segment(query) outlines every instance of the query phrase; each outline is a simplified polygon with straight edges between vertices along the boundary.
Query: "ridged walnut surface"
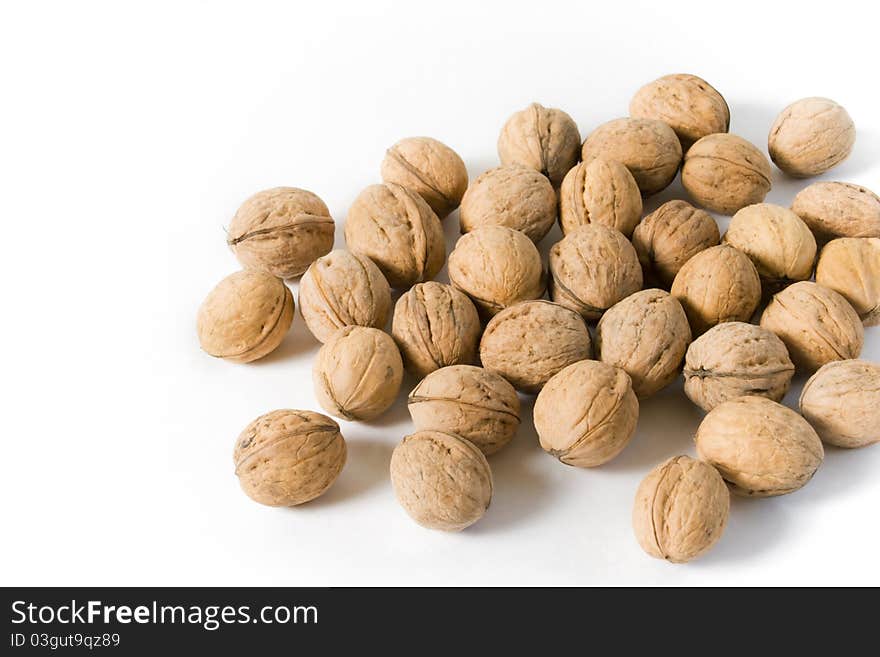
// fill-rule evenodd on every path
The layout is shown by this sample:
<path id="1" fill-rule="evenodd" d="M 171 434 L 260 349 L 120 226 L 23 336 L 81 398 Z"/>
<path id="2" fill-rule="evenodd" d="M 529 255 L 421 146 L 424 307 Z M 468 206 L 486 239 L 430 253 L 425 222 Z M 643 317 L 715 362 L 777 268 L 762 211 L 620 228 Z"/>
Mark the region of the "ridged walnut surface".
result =
<path id="1" fill-rule="evenodd" d="M 839 182 L 815 182 L 802 190 L 795 196 L 791 208 L 811 229 L 819 241 L 826 241 L 838 237 L 871 237 L 880 238 L 880 198 L 870 190 L 862 186 Z"/>
<path id="2" fill-rule="evenodd" d="M 830 242 L 822 249 L 816 269 L 816 282 L 842 295 L 853 307 L 859 315 L 866 327 L 880 324 L 880 238 L 840 238 Z"/>
<path id="3" fill-rule="evenodd" d="M 773 161 L 781 170 L 792 176 L 802 178 L 822 174 L 849 157 L 855 142 L 856 132 L 852 119 L 844 108 L 832 100 L 818 97 L 810 97 L 794 102 L 781 112 L 770 129 L 768 140 L 768 150 Z"/>
<path id="4" fill-rule="evenodd" d="M 559 197 L 559 219 L 562 232 L 566 234 L 582 225 L 595 223 L 604 225 L 618 230 L 629 238 L 640 219 L 643 207 L 640 190 L 629 170 L 619 162 L 598 157 L 588 163 L 580 163 L 570 170 L 563 181 Z"/>
<path id="5" fill-rule="evenodd" d="M 580 135 L 576 124 L 568 114 L 561 110 L 553 108 L 546 108 L 537 103 L 532 103 L 529 107 L 513 114 L 503 126 L 497 144 L 498 155 L 503 165 L 520 165 L 536 170 L 548 177 L 554 187 L 558 187 L 569 170 L 577 163 L 580 144 Z"/>

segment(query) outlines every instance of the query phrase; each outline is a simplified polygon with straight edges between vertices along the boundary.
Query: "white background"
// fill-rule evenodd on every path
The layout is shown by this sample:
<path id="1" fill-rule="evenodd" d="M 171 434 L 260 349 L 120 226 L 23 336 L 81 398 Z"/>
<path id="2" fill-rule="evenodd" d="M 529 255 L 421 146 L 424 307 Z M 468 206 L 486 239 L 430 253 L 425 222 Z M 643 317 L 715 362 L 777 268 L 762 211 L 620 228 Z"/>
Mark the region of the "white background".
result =
<path id="1" fill-rule="evenodd" d="M 260 507 L 240 492 L 232 467 L 233 440 L 250 419 L 275 408 L 317 408 L 309 373 L 318 346 L 299 315 L 281 348 L 260 363 L 238 366 L 200 353 L 193 324 L 199 303 L 216 282 L 238 268 L 225 243 L 224 229 L 240 202 L 257 190 L 283 184 L 314 190 L 327 202 L 340 230 L 349 204 L 364 186 L 376 182 L 384 149 L 403 136 L 429 134 L 453 146 L 467 162 L 471 177 L 496 164 L 495 139 L 506 117 L 534 100 L 569 111 L 585 135 L 599 123 L 626 114 L 629 98 L 640 85 L 669 72 L 693 72 L 706 78 L 726 96 L 732 111 L 732 130 L 763 148 L 775 113 L 800 96 L 826 95 L 846 105 L 858 127 L 854 155 L 826 177 L 880 187 L 876 12 L 866 3 L 472 2 L 246 3 L 16 3 L 0 11 L 0 217 L 3 227 L 3 365 L 0 583 L 28 585 L 691 584 L 880 584 L 880 447 L 848 452 L 829 449 L 825 463 L 806 489 L 781 499 L 733 501 L 729 526 L 713 552 L 691 565 L 674 566 L 643 555 L 629 526 L 636 485 L 649 469 L 672 454 L 693 453 L 692 436 L 702 414 L 675 387 L 642 404 L 637 437 L 619 458 L 594 471 L 564 467 L 539 449 L 531 425 L 531 401 L 514 444 L 491 459 L 497 492 L 485 519 L 461 534 L 444 534 L 418 528 L 395 503 L 387 474 L 391 449 L 411 428 L 403 400 L 373 425 L 342 423 L 350 461 L 334 487 L 316 502 L 292 510 Z M 776 173 L 768 201 L 787 205 L 801 185 Z M 880 360 L 880 329 L 868 330 L 865 358 Z M 450 248 L 457 233 L 457 212 L 444 223 Z M 678 181 L 647 209 L 682 192 Z M 560 236 L 556 228 L 542 245 L 544 252 Z M 794 404 L 799 384 L 785 401 Z"/>

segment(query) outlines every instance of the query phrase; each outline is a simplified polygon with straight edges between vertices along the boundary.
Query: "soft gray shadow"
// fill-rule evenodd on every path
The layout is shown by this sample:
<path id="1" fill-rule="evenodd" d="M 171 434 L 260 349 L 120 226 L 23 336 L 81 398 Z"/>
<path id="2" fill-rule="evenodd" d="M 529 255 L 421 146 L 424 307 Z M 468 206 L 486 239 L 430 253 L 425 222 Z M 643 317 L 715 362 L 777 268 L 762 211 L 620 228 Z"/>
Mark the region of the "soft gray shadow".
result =
<path id="1" fill-rule="evenodd" d="M 412 388 L 415 384 L 410 385 L 412 381 L 410 375 L 405 375 L 401 388 L 395 401 L 390 408 L 377 418 L 362 422 L 367 426 L 379 428 L 389 428 L 404 422 L 409 422 L 410 418 L 407 406 L 407 397 Z M 402 434 L 397 438 L 403 438 Z"/>
<path id="2" fill-rule="evenodd" d="M 875 479 L 880 468 L 880 448 L 876 445 L 858 449 L 845 449 L 824 445 L 825 453 L 824 461 L 813 478 L 804 489 L 814 499 L 825 499 L 838 495 L 851 495 L 862 488 L 865 482 Z M 802 499 L 805 508 L 811 499 L 795 498 L 800 503 Z"/>
<path id="3" fill-rule="evenodd" d="M 309 352 L 317 353 L 321 345 L 308 329 L 297 308 L 292 325 L 281 344 L 273 351 L 265 357 L 249 364 L 258 367 L 288 360 Z"/>
<path id="4" fill-rule="evenodd" d="M 727 526 L 717 544 L 706 554 L 687 566 L 697 568 L 704 567 L 711 568 L 720 563 L 744 563 L 772 548 L 785 538 L 786 528 L 790 523 L 788 517 L 787 500 L 780 498 L 747 498 L 731 495 L 730 517 Z"/>
<path id="5" fill-rule="evenodd" d="M 390 484 L 390 460 L 394 445 L 389 442 L 368 438 L 355 437 L 347 440 L 347 459 L 346 464 L 338 479 L 324 495 L 302 506 L 292 508 L 293 512 L 319 510 L 324 507 L 344 502 L 351 498 L 365 494 L 385 483 Z"/>
<path id="6" fill-rule="evenodd" d="M 775 106 L 754 102 L 738 102 L 730 105 L 731 121 L 730 132 L 748 140 L 760 150 L 766 154 L 769 131 L 778 114 L 784 109 L 785 105 Z"/>
<path id="7" fill-rule="evenodd" d="M 880 161 L 880 133 L 874 130 L 862 128 L 857 124 L 856 140 L 853 151 L 849 157 L 824 175 L 823 178 L 847 182 L 865 175 Z M 875 183 L 870 183 L 875 186 Z"/>

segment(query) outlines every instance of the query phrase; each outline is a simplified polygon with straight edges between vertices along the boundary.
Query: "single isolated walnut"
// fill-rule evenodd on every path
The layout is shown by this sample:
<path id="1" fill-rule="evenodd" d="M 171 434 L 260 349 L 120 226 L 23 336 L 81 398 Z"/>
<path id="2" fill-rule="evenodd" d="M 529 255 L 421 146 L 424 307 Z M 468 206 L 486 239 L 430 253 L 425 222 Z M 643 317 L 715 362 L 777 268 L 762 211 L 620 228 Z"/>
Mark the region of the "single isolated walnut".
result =
<path id="1" fill-rule="evenodd" d="M 445 218 L 453 210 L 459 206 L 468 184 L 467 170 L 461 157 L 451 148 L 439 141 L 428 137 L 412 137 L 401 140 L 388 149 L 381 165 L 381 175 L 383 182 L 396 184 L 411 190 L 423 198 L 440 219 Z"/>
<path id="2" fill-rule="evenodd" d="M 460 436 L 470 441 L 486 455 L 494 454 L 509 443 L 513 438 L 520 424 L 520 401 L 514 388 L 501 376 L 483 368 L 467 365 L 453 365 L 435 371 L 427 375 L 408 396 L 408 408 L 416 430 L 435 430 Z"/>
<path id="3" fill-rule="evenodd" d="M 400 388 L 403 375 L 403 365 L 399 351 L 391 337 L 379 329 L 354 326 L 348 326 L 337 331 L 319 350 L 313 366 L 313 381 L 317 400 L 328 413 L 346 420 L 369 420 L 379 416 L 392 405 Z"/>
<path id="4" fill-rule="evenodd" d="M 232 220 L 228 230 L 227 242 L 233 252 L 244 267 L 262 270 L 281 278 L 291 278 L 301 275 L 315 259 L 328 253 L 333 247 L 335 224 L 325 203 L 312 192 L 290 187 L 279 187 L 259 192 L 246 200 L 238 210 Z"/>
<path id="5" fill-rule="evenodd" d="M 563 235 L 582 225 L 594 223 L 614 228 L 629 237 L 640 220 L 643 206 L 640 190 L 629 170 L 619 162 L 598 157 L 588 163 L 580 163 L 569 171 L 562 183 L 559 200 L 559 220 Z"/>
<path id="6" fill-rule="evenodd" d="M 795 370 L 784 343 L 773 333 L 756 325 L 740 322 L 729 322 L 715 326 L 691 343 L 686 354 L 684 372 L 685 383 L 684 390 L 689 399 L 705 411 L 709 411 L 721 403 L 737 397 L 754 395 L 766 397 L 774 401 L 780 401 L 788 390 Z"/>
<path id="7" fill-rule="evenodd" d="M 791 208 L 811 229 L 818 240 L 823 242 L 838 237 L 873 237 L 880 238 L 880 197 L 865 187 L 841 182 L 816 182 L 801 190 L 794 198 Z"/>
<path id="8" fill-rule="evenodd" d="M 582 360 L 566 367 L 551 378 L 539 393 L 534 406 L 534 423 L 542 448 L 565 464 L 580 467 L 593 467 L 608 462 L 620 453 L 633 437 L 638 419 L 639 404 L 632 388 L 631 378 L 621 369 L 595 360 Z"/>
<path id="9" fill-rule="evenodd" d="M 418 194 L 394 183 L 370 185 L 356 198 L 349 211 L 345 226 L 345 238 L 350 251 L 367 256 L 378 266 L 392 287 L 402 288 L 433 278 L 442 267 L 445 259 L 445 241 L 441 223 L 437 216 Z"/>
<path id="10" fill-rule="evenodd" d="M 856 358 L 860 355 L 864 340 L 864 329 L 858 315 L 846 299 L 836 292 L 815 283 L 804 281 L 793 284 L 775 295 L 761 315 L 760 325 L 778 335 L 785 344 L 793 361 L 798 368 L 807 371 L 813 371 L 832 361 Z"/>
<path id="11" fill-rule="evenodd" d="M 731 215 L 745 206 L 762 202 L 771 188 L 772 173 L 770 164 L 765 155 L 745 139 L 733 134 L 720 133 L 706 136 L 697 141 L 686 153 L 682 170 L 682 183 L 687 192 L 699 205 L 722 214 Z"/>
<path id="12" fill-rule="evenodd" d="M 452 434 L 433 430 L 424 430 L 405 437 L 392 453 L 390 469 L 392 485 L 399 503 L 417 523 L 427 528 L 448 531 L 459 531 L 479 520 L 490 506 L 493 489 L 492 476 L 488 462 L 482 452 L 468 440 Z"/>
<path id="13" fill-rule="evenodd" d="M 712 216 L 682 200 L 673 200 L 663 204 L 643 219 L 636 227 L 632 236 L 632 242 L 642 267 L 645 282 L 655 282 L 667 289 L 685 262 L 698 253 L 719 243 L 720 235 L 717 224 Z"/>
<path id="14" fill-rule="evenodd" d="M 824 453 L 820 439 L 808 422 L 798 413 L 765 397 L 747 396 L 733 399 L 718 405 L 706 415 L 699 427 L 695 437 L 697 453 L 701 459 L 714 466 L 731 486 L 733 492 L 745 496 L 764 497 L 781 495 L 793 492 L 804 486 L 813 476 L 823 460 Z"/>
<path id="15" fill-rule="evenodd" d="M 729 516 L 730 495 L 722 477 L 715 468 L 701 461 L 683 455 L 672 458 L 657 466 L 643 479 L 637 491 L 632 516 L 634 532 L 641 547 L 650 556 L 676 563 L 684 563 L 695 559 L 708 551 L 721 537 Z"/>
<path id="16" fill-rule="evenodd" d="M 656 288 L 637 292 L 614 305 L 605 313 L 597 325 L 596 336 L 597 357 L 601 361 L 621 368 L 631 377 L 634 393 L 641 398 L 648 397 L 672 382 L 681 370 L 681 364 L 692 336 L 686 315 L 679 302 L 667 292 Z"/>
<path id="17" fill-rule="evenodd" d="M 588 321 L 598 320 L 607 308 L 642 288 L 642 271 L 635 249 L 620 231 L 598 224 L 586 224 L 569 233 L 551 248 L 549 256 L 549 266 L 551 275 L 550 294 L 552 300 L 579 313 Z"/>
<path id="18" fill-rule="evenodd" d="M 802 178 L 822 174 L 841 162 L 849 156 L 854 145 L 856 133 L 854 123 L 845 109 L 834 101 L 826 98 L 812 97 L 802 99 L 791 104 L 779 114 L 771 128 L 768 139 L 768 149 L 773 162 L 784 172 L 794 177 Z"/>
<path id="19" fill-rule="evenodd" d="M 851 304 L 866 326 L 880 325 L 880 238 L 841 238 L 829 242 L 821 251 L 816 270 L 816 282 L 840 294 Z"/>
<path id="20" fill-rule="evenodd" d="M 826 364 L 813 375 L 804 386 L 799 403 L 801 412 L 825 443 L 845 448 L 858 448 L 880 442 L 880 365 L 862 360 L 844 360 Z"/>
<path id="21" fill-rule="evenodd" d="M 585 139 L 582 149 L 582 159 L 587 165 L 597 158 L 621 162 L 629 169 L 643 195 L 648 196 L 658 192 L 667 187 L 675 177 L 682 159 L 682 149 L 678 138 L 672 128 L 662 121 L 651 119 L 626 117 L 613 120 L 600 125 Z"/>
<path id="22" fill-rule="evenodd" d="M 246 363 L 262 358 L 279 346 L 292 323 L 294 312 L 294 302 L 292 294 L 282 280 L 268 273 L 256 270 L 243 270 L 226 277 L 210 292 L 198 311 L 197 330 L 201 348 L 212 356 L 240 363 Z"/>
<path id="23" fill-rule="evenodd" d="M 572 363 L 591 357 L 591 343 L 587 325 L 579 314 L 558 304 L 539 300 L 519 303 L 497 314 L 487 325 L 480 343 L 480 358 L 485 368 L 501 375 L 516 388 L 524 392 L 537 393 L 553 375 Z"/>
<path id="24" fill-rule="evenodd" d="M 502 166 L 486 171 L 475 179 L 468 188 L 461 202 L 460 217 L 461 232 L 466 233 L 483 226 L 499 225 L 521 231 L 537 244 L 552 227 L 556 219 L 556 193 L 550 181 L 536 170 L 520 166 Z"/>
<path id="25" fill-rule="evenodd" d="M 301 279 L 299 289 L 299 303 L 300 311 L 310 331 L 321 343 L 325 342 L 340 328 L 347 326 L 359 326 L 383 328 L 387 321 L 391 306 L 391 293 L 389 284 L 379 269 L 368 257 L 340 249 L 319 258 L 311 265 Z"/>
<path id="26" fill-rule="evenodd" d="M 235 472 L 243 490 L 253 501 L 270 506 L 293 506 L 305 503 L 322 495 L 335 481 L 345 465 L 347 449 L 338 425 L 328 417 L 311 411 L 295 410 L 276 410 L 261 416 L 249 424 L 237 439 L 234 451 Z"/>
<path id="27" fill-rule="evenodd" d="M 468 297 L 454 287 L 431 281 L 416 285 L 400 297 L 395 307 L 392 325 L 392 335 L 400 349 L 405 367 L 421 379 L 435 370 L 451 365 L 470 364 L 475 360 L 481 332 L 480 320 L 476 309 Z"/>
<path id="28" fill-rule="evenodd" d="M 533 169 L 548 177 L 554 187 L 558 187 L 569 169 L 577 163 L 580 143 L 580 135 L 576 124 L 570 116 L 560 109 L 546 108 L 537 103 L 532 103 L 529 107 L 515 113 L 507 120 L 502 129 L 497 144 L 498 154 L 503 165 L 519 165 Z"/>

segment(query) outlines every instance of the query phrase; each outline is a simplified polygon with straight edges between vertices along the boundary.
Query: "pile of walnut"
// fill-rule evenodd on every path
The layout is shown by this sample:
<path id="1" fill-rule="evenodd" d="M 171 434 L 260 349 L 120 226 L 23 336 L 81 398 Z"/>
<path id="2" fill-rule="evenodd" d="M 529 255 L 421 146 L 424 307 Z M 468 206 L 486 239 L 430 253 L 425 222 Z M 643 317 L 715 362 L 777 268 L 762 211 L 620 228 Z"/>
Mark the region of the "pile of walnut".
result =
<path id="1" fill-rule="evenodd" d="M 773 176 L 770 161 L 758 147 L 729 132 L 729 106 L 714 88 L 694 75 L 669 75 L 638 89 L 627 116 L 598 126 L 583 142 L 570 115 L 534 104 L 508 118 L 497 141 L 501 164 L 469 182 L 464 162 L 449 146 L 428 137 L 406 138 L 389 149 L 381 166 L 382 183 L 365 188 L 349 209 L 344 228 L 347 250 L 334 250 L 334 221 L 322 199 L 295 187 L 269 189 L 246 200 L 229 225 L 228 244 L 245 268 L 220 282 L 198 311 L 198 334 L 203 350 L 212 356 L 245 363 L 265 356 L 281 343 L 294 317 L 294 298 L 282 279 L 300 276 L 299 305 L 304 322 L 322 345 L 313 367 L 315 398 L 328 414 L 347 420 L 372 420 L 387 410 L 398 396 L 405 368 L 420 380 L 407 399 L 415 431 L 400 442 L 391 458 L 390 479 L 399 502 L 415 521 L 431 529 L 460 530 L 482 518 L 494 492 L 489 456 L 508 445 L 520 425 L 520 393 L 535 395 L 534 423 L 541 447 L 564 464 L 597 467 L 621 453 L 636 431 L 640 402 L 683 375 L 685 395 L 707 413 L 695 436 L 697 459 L 677 455 L 652 469 L 636 491 L 632 526 L 646 553 L 673 562 L 687 562 L 708 550 L 723 533 L 729 510 L 729 492 L 754 497 L 787 494 L 807 484 L 824 459 L 822 442 L 851 449 L 880 441 L 880 365 L 859 360 L 866 325 L 880 324 L 880 197 L 863 187 L 841 182 L 817 182 L 803 189 L 788 208 L 763 203 Z M 255 419 L 238 438 L 233 455 L 243 491 L 261 504 L 290 506 L 310 501 L 329 489 L 345 465 L 346 444 L 335 421 L 313 411 L 277 410 Z M 853 122 L 841 106 L 826 98 L 806 98 L 784 108 L 768 132 L 771 161 L 791 177 L 823 174 L 848 156 L 856 140 Z M 665 189 L 679 172 L 691 202 L 672 199 L 643 218 L 643 198 Z M 461 236 L 448 258 L 449 285 L 431 281 L 447 261 L 442 222 L 459 206 Z M 813 373 L 800 397 L 800 414 L 781 404 L 795 372 Z M 536 246 L 558 219 L 564 235 L 544 263 Z M 734 216 L 724 236 L 707 210 Z M 401 294 L 392 308 L 392 287 Z"/>

